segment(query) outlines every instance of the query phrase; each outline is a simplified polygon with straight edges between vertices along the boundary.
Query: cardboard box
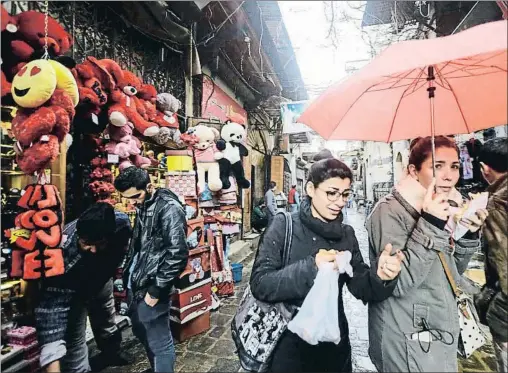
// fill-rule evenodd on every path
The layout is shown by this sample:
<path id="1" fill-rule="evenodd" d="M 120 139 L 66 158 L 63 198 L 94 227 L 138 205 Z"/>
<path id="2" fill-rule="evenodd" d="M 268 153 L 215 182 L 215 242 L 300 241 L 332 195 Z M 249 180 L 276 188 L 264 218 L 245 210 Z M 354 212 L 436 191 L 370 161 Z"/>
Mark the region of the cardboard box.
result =
<path id="1" fill-rule="evenodd" d="M 169 150 L 165 152 L 167 157 L 166 159 L 167 171 L 193 171 L 193 159 L 191 150 Z"/>
<path id="2" fill-rule="evenodd" d="M 189 322 L 182 324 L 172 320 L 170 322 L 172 334 L 174 338 L 177 342 L 182 342 L 194 336 L 202 333 L 210 329 L 210 311 L 206 311 L 205 313 L 197 317 Z"/>
<path id="3" fill-rule="evenodd" d="M 207 279 L 211 278 L 210 255 L 210 249 L 207 245 L 199 248 L 190 250 L 188 261 L 186 267 L 177 280 L 175 284 L 176 288 L 183 290 L 195 285 Z"/>
<path id="4" fill-rule="evenodd" d="M 208 311 L 211 305 L 211 277 L 195 285 L 185 289 L 179 290 L 171 295 L 171 318 L 176 322 L 183 324 L 188 322 Z"/>

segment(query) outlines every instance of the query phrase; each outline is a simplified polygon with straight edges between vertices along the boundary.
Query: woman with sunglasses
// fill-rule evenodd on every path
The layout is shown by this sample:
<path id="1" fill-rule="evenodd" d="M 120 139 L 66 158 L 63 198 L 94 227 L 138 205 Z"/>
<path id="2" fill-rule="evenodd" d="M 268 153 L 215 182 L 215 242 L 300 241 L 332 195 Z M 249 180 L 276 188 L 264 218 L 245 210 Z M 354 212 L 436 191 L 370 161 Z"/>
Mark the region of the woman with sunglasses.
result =
<path id="1" fill-rule="evenodd" d="M 366 224 L 369 235 L 370 257 L 374 260 L 388 242 L 402 251 L 406 257 L 392 296 L 383 302 L 369 305 L 369 355 L 379 372 L 457 372 L 457 349 L 459 333 L 459 323 L 455 296 L 445 271 L 445 267 L 459 287 L 467 287 L 461 277 L 473 253 L 479 249 L 480 241 L 477 233 L 487 216 L 486 210 L 479 210 L 473 218 L 459 222 L 470 230 L 462 239 L 454 241 L 445 227 L 450 214 L 450 206 L 459 207 L 463 205 L 462 195 L 454 188 L 459 179 L 459 152 L 454 140 L 439 135 L 435 140 L 435 178 L 433 174 L 432 145 L 430 137 L 413 140 L 410 150 L 408 176 L 395 187 L 392 192 L 376 205 Z"/>
<path id="2" fill-rule="evenodd" d="M 307 197 L 302 201 L 300 211 L 292 213 L 292 244 L 289 250 L 289 264 L 284 267 L 282 261 L 286 223 L 284 214 L 277 215 L 272 224 L 267 229 L 261 242 L 254 264 L 250 281 L 251 291 L 256 299 L 269 303 L 284 302 L 297 307 L 301 306 L 315 279 L 320 265 L 326 262 L 334 262 L 338 254 L 347 251 L 351 253 L 352 258 L 350 263 L 353 269 L 353 277 L 342 273 L 339 278 L 339 298 L 337 302 L 341 340 L 339 344 L 329 343 L 309 344 L 288 330 L 285 331 L 272 355 L 271 372 L 351 372 L 352 368 L 348 326 L 342 298 L 342 289 L 345 284 L 355 297 L 364 301 L 380 301 L 390 296 L 396 282 L 396 278 L 400 270 L 402 254 L 391 256 L 387 253 L 380 255 L 379 262 L 372 269 L 364 263 L 353 228 L 343 223 L 342 211 L 351 193 L 352 173 L 346 165 L 334 158 L 326 156 L 312 165 L 306 187 Z"/>

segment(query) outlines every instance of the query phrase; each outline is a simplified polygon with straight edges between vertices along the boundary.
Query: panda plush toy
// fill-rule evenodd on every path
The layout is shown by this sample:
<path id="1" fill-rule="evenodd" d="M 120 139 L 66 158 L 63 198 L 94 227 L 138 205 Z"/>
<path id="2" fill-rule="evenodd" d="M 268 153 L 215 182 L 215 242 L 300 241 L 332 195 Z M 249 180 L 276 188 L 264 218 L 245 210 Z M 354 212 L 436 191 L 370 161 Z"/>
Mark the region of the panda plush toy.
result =
<path id="1" fill-rule="evenodd" d="M 223 189 L 228 189 L 231 185 L 229 180 L 229 176 L 232 172 L 236 180 L 239 187 L 245 189 L 250 187 L 250 183 L 245 177 L 242 161 L 242 157 L 247 156 L 248 152 L 247 148 L 243 145 L 243 142 L 246 138 L 246 131 L 244 126 L 235 122 L 228 120 L 223 126 L 221 130 L 221 139 L 217 141 L 217 149 L 223 153 L 223 158 L 218 161 L 220 168 L 220 177 L 223 185 Z"/>

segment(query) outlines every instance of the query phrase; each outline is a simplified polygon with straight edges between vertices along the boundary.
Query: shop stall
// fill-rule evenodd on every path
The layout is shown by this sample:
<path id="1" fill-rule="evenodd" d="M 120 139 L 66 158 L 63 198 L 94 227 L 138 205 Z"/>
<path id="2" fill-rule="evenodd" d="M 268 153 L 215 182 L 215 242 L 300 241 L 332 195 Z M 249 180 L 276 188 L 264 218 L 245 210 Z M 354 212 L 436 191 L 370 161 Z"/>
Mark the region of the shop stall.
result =
<path id="1" fill-rule="evenodd" d="M 177 283 L 172 298 L 171 319 L 175 340 L 182 341 L 210 328 L 210 311 L 220 305 L 219 298 L 235 294 L 228 251 L 232 238 L 240 234 L 242 218 L 239 190 L 250 188 L 241 162 L 247 155 L 245 121 L 234 116 L 213 121 L 189 122 L 180 111 L 181 101 L 166 89 L 158 90 L 156 79 L 146 80 L 115 59 L 88 55 L 77 61 L 67 56 L 74 47 L 67 29 L 46 11 L 22 11 L 10 15 L 2 5 L 2 112 L 1 141 L 2 217 L 1 286 L 2 348 L 1 363 L 3 372 L 37 371 L 39 350 L 33 314 L 33 289 L 46 278 L 62 275 L 65 271 L 62 249 L 64 225 L 74 219 L 91 204 L 98 201 L 109 203 L 129 216 L 133 225 L 136 215 L 135 208 L 114 191 L 114 178 L 125 168 L 134 166 L 146 169 L 155 186 L 169 188 L 178 195 L 186 210 L 188 229 L 189 260 Z M 124 262 L 116 272 L 114 291 L 119 327 L 128 326 L 126 294 L 122 279 Z M 94 338 L 89 329 L 87 339 Z"/>

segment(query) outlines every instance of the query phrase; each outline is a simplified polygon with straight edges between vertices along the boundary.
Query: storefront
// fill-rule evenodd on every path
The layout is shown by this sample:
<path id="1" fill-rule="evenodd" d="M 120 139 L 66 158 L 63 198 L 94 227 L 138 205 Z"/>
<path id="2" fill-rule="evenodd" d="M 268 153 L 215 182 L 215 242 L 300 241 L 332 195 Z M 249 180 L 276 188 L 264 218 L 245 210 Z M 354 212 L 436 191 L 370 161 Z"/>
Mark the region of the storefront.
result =
<path id="1" fill-rule="evenodd" d="M 231 237 L 240 233 L 243 203 L 239 202 L 237 184 L 238 174 L 234 173 L 228 189 L 212 187 L 210 169 L 203 171 L 193 144 L 203 139 L 199 131 L 180 137 L 189 122 L 180 108 L 185 99 L 185 60 L 181 51 L 172 50 L 137 31 L 132 23 L 127 27 L 115 13 L 122 5 L 111 6 L 102 3 L 52 2 L 48 13 L 32 13 L 27 23 L 30 30 L 19 30 L 11 35 L 10 26 L 2 31 L 2 164 L 2 353 L 1 362 L 3 371 L 35 371 L 38 367 L 38 350 L 32 312 L 33 300 L 27 286 L 64 273 L 62 227 L 79 216 L 88 206 L 98 201 L 109 203 L 135 221 L 136 209 L 116 192 L 112 183 L 120 171 L 132 165 L 146 169 L 155 185 L 172 189 L 185 205 L 188 229 L 189 260 L 186 268 L 178 280 L 171 313 L 173 331 L 176 341 L 184 340 L 209 328 L 212 298 L 234 294 L 231 266 L 227 258 Z M 220 130 L 228 118 L 247 125 L 246 111 L 216 86 L 202 96 L 211 98 L 202 112 L 214 119 Z M 14 48 L 3 48 L 12 40 L 27 44 L 26 35 L 31 32 L 45 32 L 44 23 L 50 19 L 47 37 L 53 40 L 71 40 L 50 51 L 53 62 L 20 55 Z M 28 101 L 15 95 L 20 80 L 27 70 L 38 90 L 48 80 L 55 84 Z M 120 326 L 128 325 L 126 295 L 121 279 L 123 268 L 118 268 L 114 292 Z M 43 127 L 39 108 L 57 114 L 55 124 Z M 9 9 L 13 23 L 26 10 L 13 2 Z M 75 63 L 65 65 L 54 62 L 63 53 L 74 59 Z M 245 178 L 249 180 L 250 164 L 244 164 Z M 29 3 L 30 9 L 41 10 L 41 3 Z M 32 77 L 44 73 L 44 83 Z M 2 21 L 9 16 L 7 10 L 2 8 Z M 204 126 L 203 133 L 213 133 L 209 126 Z M 115 122 L 120 114 L 126 123 Z M 51 258 L 51 267 L 41 258 Z M 250 189 L 244 184 L 244 196 Z M 233 131 L 246 131 L 240 126 Z M 15 88 L 3 90 L 9 84 Z"/>

